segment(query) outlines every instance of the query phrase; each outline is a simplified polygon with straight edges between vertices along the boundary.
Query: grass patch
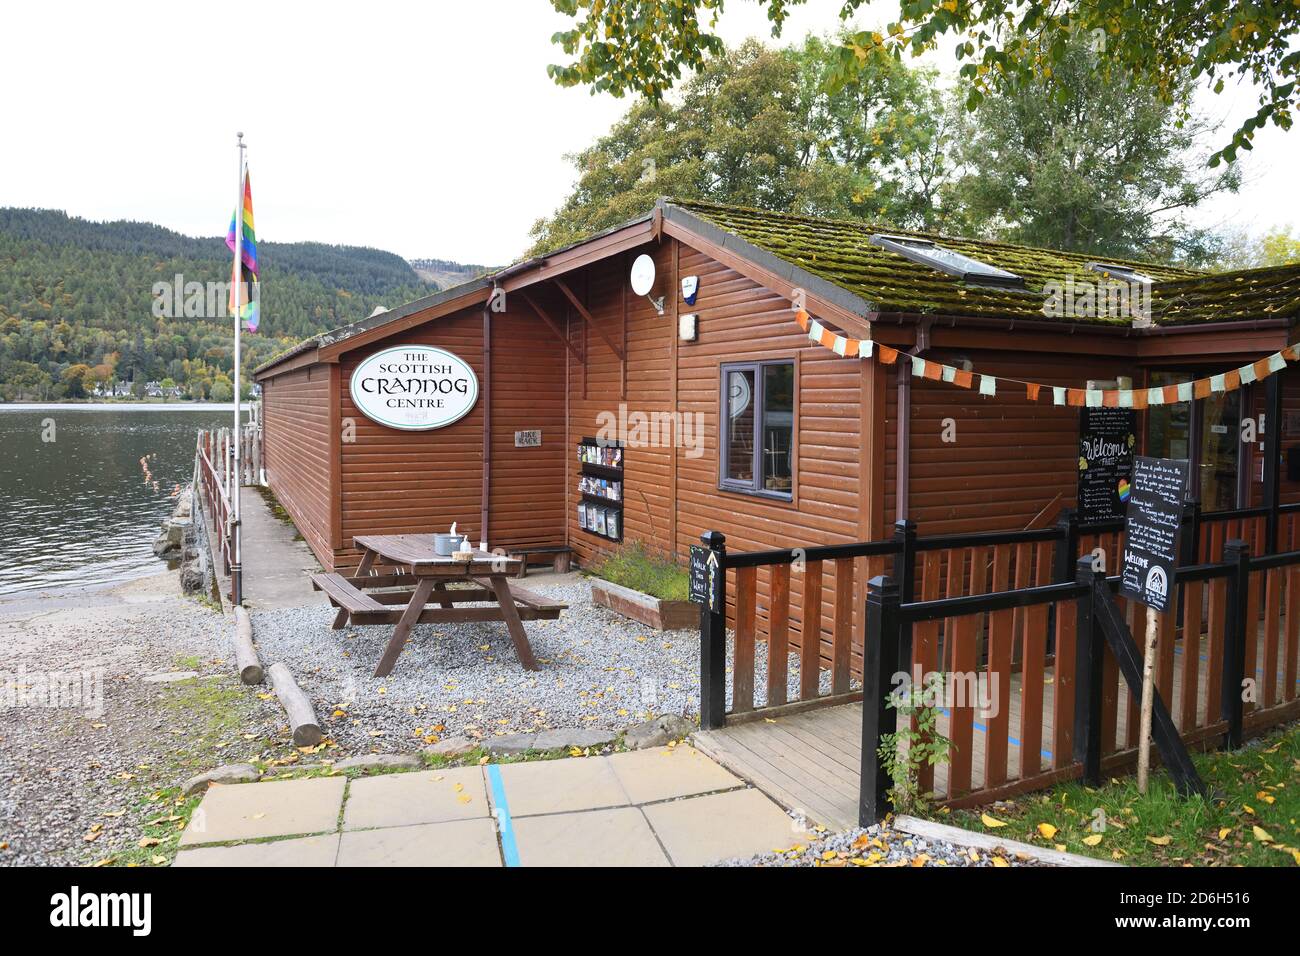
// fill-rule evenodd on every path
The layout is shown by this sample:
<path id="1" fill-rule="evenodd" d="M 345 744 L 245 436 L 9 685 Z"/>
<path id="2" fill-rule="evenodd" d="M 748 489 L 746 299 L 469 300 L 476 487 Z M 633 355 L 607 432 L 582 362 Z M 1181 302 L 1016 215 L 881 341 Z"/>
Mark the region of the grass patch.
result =
<path id="1" fill-rule="evenodd" d="M 689 577 L 686 569 L 659 555 L 650 553 L 641 542 L 632 542 L 619 548 L 607 557 L 598 561 L 584 573 L 652 596 L 661 600 L 686 601 L 689 597 Z"/>
<path id="2" fill-rule="evenodd" d="M 191 737 L 198 741 L 213 738 L 219 739 L 232 737 L 243 729 L 250 708 L 248 698 L 239 686 L 217 676 L 194 678 L 167 685 L 160 701 L 161 709 L 174 715 L 175 719 L 184 723 Z"/>
<path id="3" fill-rule="evenodd" d="M 1300 866 L 1300 725 L 1295 724 L 1258 739 L 1238 751 L 1192 754 L 1198 770 L 1213 798 L 1180 800 L 1167 773 L 1152 774 L 1148 795 L 1138 794 L 1135 777 L 1112 778 L 1105 787 L 1094 789 L 1075 782 L 990 807 L 936 814 L 938 819 L 969 829 L 1136 866 Z M 990 829 L 982 820 L 985 814 L 1008 824 Z"/>

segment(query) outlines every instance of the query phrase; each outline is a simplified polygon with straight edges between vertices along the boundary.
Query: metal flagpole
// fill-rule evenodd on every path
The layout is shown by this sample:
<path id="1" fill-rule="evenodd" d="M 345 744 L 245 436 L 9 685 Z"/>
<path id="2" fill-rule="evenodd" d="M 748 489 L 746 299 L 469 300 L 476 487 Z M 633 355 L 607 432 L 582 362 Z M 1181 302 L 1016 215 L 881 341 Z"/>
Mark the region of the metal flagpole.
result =
<path id="1" fill-rule="evenodd" d="M 233 358 L 234 426 L 233 438 L 234 452 L 233 468 L 234 476 L 231 485 L 231 598 L 234 605 L 242 604 L 241 528 L 240 487 L 241 483 L 240 450 L 242 442 L 241 425 L 241 363 L 242 249 L 243 215 L 245 196 L 245 171 L 243 133 L 239 132 L 237 136 L 239 168 L 237 203 L 235 209 L 234 252 L 234 349 Z"/>

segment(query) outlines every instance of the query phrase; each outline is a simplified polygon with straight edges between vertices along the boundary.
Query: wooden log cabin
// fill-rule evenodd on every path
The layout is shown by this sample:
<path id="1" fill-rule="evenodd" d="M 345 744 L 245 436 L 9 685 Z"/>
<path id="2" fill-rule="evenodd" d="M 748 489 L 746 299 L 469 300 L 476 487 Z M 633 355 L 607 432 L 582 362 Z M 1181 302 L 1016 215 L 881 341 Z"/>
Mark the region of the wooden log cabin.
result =
<path id="1" fill-rule="evenodd" d="M 1291 344 L 1300 307 L 1300 266 L 1217 274 L 983 241 L 882 230 L 863 224 L 664 199 L 643 216 L 591 238 L 308 340 L 255 370 L 264 398 L 264 462 L 269 484 L 326 570 L 356 566 L 356 534 L 445 531 L 452 523 L 493 547 L 568 547 L 580 566 L 631 540 L 680 560 L 705 530 L 723 531 L 731 552 L 882 539 L 897 518 L 911 518 L 923 534 L 1015 530 L 1050 521 L 1057 508 L 1073 505 L 1078 481 L 1079 409 L 1054 404 L 1052 389 L 1169 385 L 1254 362 Z M 1266 491 L 1262 444 L 1237 441 L 1240 417 L 1269 411 L 1263 384 L 1139 412 L 1140 452 L 1192 459 L 1195 493 L 1208 509 L 1260 503 Z M 349 385 L 360 362 L 388 348 L 430 345 L 464 360 L 477 378 L 477 397 L 465 415 L 439 429 L 410 431 L 375 422 L 360 410 Z M 1287 370 L 1273 399 L 1283 435 L 1275 486 L 1282 501 L 1300 500 L 1300 374 Z M 1144 316 L 1045 308 L 1049 290 L 1082 289 L 1115 275 L 1150 293 Z M 584 467 L 580 446 L 621 413 L 631 422 L 678 420 L 667 441 L 628 440 L 616 467 Z M 827 570 L 821 591 L 823 631 L 850 606 L 859 649 L 866 567 L 849 582 Z M 1004 379 L 994 396 L 914 375 L 909 355 Z M 821 326 L 877 345 L 872 358 L 841 355 L 811 339 L 797 320 L 797 304 Z M 591 500 L 580 480 L 600 476 L 622 483 L 602 527 L 588 528 Z M 633 290 L 629 272 L 639 256 L 651 257 L 655 279 L 645 296 Z M 800 646 L 800 594 L 790 608 L 791 644 Z M 1020 381 L 1046 386 L 1035 402 Z M 883 346 L 902 353 L 892 365 L 882 362 Z"/>

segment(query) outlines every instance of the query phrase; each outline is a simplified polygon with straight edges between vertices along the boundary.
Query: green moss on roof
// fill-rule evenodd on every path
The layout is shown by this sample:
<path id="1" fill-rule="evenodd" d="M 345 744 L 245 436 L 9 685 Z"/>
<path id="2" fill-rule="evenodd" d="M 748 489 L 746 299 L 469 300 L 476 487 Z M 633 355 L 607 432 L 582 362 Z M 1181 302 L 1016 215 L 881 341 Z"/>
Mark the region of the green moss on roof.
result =
<path id="1" fill-rule="evenodd" d="M 808 272 L 862 298 L 876 311 L 1015 320 L 1052 320 L 1044 312 L 1045 288 L 1050 283 L 1098 283 L 1103 277 L 1087 266 L 1098 261 L 1129 266 L 1153 279 L 1151 312 L 1157 324 L 1289 317 L 1300 311 L 1300 265 L 1236 273 L 1214 274 L 1164 265 L 889 228 L 860 222 L 816 218 L 700 202 L 672 202 L 676 206 Z M 973 284 L 870 243 L 870 236 L 881 233 L 922 238 L 1024 278 L 1026 290 L 1007 290 Z M 1056 321 L 1127 326 L 1131 320 L 1123 315 L 1088 318 L 1064 317 Z"/>

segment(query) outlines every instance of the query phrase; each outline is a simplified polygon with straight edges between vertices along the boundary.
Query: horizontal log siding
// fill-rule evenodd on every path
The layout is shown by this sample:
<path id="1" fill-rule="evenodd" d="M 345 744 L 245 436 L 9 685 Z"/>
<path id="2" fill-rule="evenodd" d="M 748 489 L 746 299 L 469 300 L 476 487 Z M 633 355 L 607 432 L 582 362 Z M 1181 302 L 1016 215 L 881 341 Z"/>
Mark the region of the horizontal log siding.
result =
<path id="1" fill-rule="evenodd" d="M 671 316 L 660 316 L 647 300 L 632 293 L 627 283 L 633 253 L 591 266 L 584 275 L 566 280 L 607 336 L 627 354 L 627 393 L 623 399 L 623 370 L 617 356 L 573 308 L 557 306 L 553 314 L 566 317 L 568 334 L 579 355 L 586 355 L 585 365 L 569 355 L 569 476 L 566 486 L 570 545 L 577 560 L 586 567 L 616 546 L 580 528 L 577 521 L 578 491 L 577 443 L 584 437 L 597 437 L 604 414 L 618 416 L 625 401 L 628 412 L 661 413 L 671 412 L 671 354 L 673 327 Z M 661 553 L 670 550 L 671 448 L 654 446 L 626 448 L 624 462 L 623 541 L 641 541 L 648 547 Z M 673 294 L 670 243 L 648 248 L 655 256 L 658 276 L 656 293 Z"/>
<path id="2" fill-rule="evenodd" d="M 589 565 L 615 546 L 577 527 L 576 442 L 598 434 L 602 411 L 617 415 L 623 400 L 630 412 L 703 415 L 702 456 L 684 447 L 630 447 L 625 452 L 624 542 L 639 541 L 682 562 L 703 531 L 720 530 L 728 536 L 728 548 L 736 551 L 860 541 L 859 464 L 861 457 L 861 364 L 810 345 L 794 320 L 790 302 L 686 245 L 680 248 L 680 274 L 674 272 L 673 241 L 645 248 L 655 257 L 658 278 L 653 293 L 667 296 L 666 314 L 661 317 L 647 300 L 626 289 L 628 268 L 636 253 L 594 266 L 572 287 L 610 338 L 624 342 L 623 318 L 626 311 L 627 396 L 621 398 L 622 372 L 617 357 L 573 309 L 555 308 L 566 317 L 570 340 L 586 363 L 569 356 L 569 476 L 567 482 L 570 544 L 579 563 Z M 718 490 L 718 428 L 720 367 L 724 362 L 780 358 L 795 359 L 797 380 L 795 501 L 789 503 Z M 677 312 L 699 314 L 699 341 L 677 344 L 677 404 L 674 410 L 672 357 Z M 829 660 L 835 604 L 834 570 L 824 568 L 822 656 Z M 802 581 L 791 586 L 791 648 L 800 649 Z M 766 568 L 758 576 L 758 622 L 761 630 L 768 620 L 770 576 Z M 698 275 L 701 289 L 694 307 L 681 303 L 679 275 Z M 854 668 L 859 669 L 861 634 L 855 639 Z"/>
<path id="3" fill-rule="evenodd" d="M 340 404 L 344 428 L 355 423 L 355 441 L 342 443 L 341 477 L 342 541 L 334 560 L 337 568 L 354 568 L 361 557 L 351 543 L 355 535 L 386 533 L 425 533 L 448 529 L 453 521 L 476 541 L 481 530 L 481 498 L 483 406 L 482 397 L 468 415 L 449 426 L 431 431 L 409 432 L 383 426 L 362 415 L 351 401 L 349 386 L 351 375 L 361 360 L 375 352 L 402 345 L 428 345 L 452 351 L 471 366 L 483 385 L 482 314 L 477 308 L 439 319 L 345 355 L 341 362 Z"/>
<path id="4" fill-rule="evenodd" d="M 329 539 L 331 508 L 334 496 L 330 486 L 329 444 L 332 436 L 329 396 L 330 367 L 318 365 L 277 376 L 263 383 L 264 465 L 270 489 L 292 518 L 300 533 L 323 566 L 331 568 L 332 552 Z"/>
<path id="5" fill-rule="evenodd" d="M 1036 402 L 1028 402 L 1024 386 L 1000 381 L 998 396 L 982 397 L 975 391 L 912 377 L 909 515 L 923 535 L 1023 529 L 1059 492 L 1064 507 L 1074 505 L 1078 476 L 1078 408 L 1054 406 L 1048 387 Z M 977 373 L 1007 376 L 1051 386 L 1081 387 L 1087 379 L 1110 380 L 1120 375 L 1141 376 L 1135 364 L 1126 360 L 1114 363 L 1092 357 L 975 351 L 962 353 L 926 352 L 925 358 L 954 365 L 964 356 L 971 360 Z M 888 420 L 886 478 L 886 509 L 891 521 L 896 514 L 897 412 L 897 372 L 893 372 L 887 391 Z M 954 420 L 956 441 L 943 442 L 944 419 Z M 1142 416 L 1139 412 L 1139 438 L 1141 442 Z"/>
<path id="6" fill-rule="evenodd" d="M 561 545 L 565 544 L 565 473 L 568 451 L 565 436 L 565 375 L 563 342 L 516 296 L 508 298 L 508 312 L 492 316 L 491 350 L 493 371 L 491 389 L 492 459 L 490 481 L 489 546 Z M 515 431 L 541 429 L 542 446 L 534 448 L 515 448 Z"/>

